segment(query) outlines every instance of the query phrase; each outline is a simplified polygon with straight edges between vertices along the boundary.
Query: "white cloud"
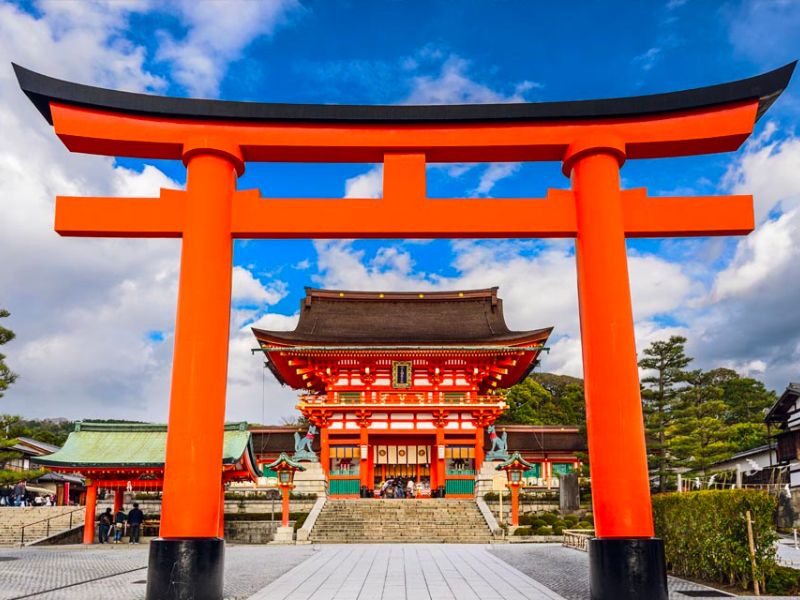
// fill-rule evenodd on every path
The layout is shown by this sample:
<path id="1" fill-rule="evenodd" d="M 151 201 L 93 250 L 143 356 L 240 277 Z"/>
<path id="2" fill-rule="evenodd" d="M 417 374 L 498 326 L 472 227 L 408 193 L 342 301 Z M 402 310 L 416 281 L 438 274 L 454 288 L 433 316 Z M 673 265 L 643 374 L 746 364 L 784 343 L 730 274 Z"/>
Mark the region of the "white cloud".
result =
<path id="1" fill-rule="evenodd" d="M 782 133 L 775 122 L 768 122 L 761 134 L 749 141 L 744 149 L 730 165 L 722 181 L 723 186 L 733 194 L 754 194 L 756 217 L 756 223 L 761 223 L 773 209 L 790 210 L 800 205 L 800 138 L 791 135 L 779 140 L 778 135 Z"/>
<path id="2" fill-rule="evenodd" d="M 412 78 L 412 90 L 404 102 L 408 104 L 448 104 L 471 103 L 496 103 L 521 102 L 525 101 L 524 93 L 541 85 L 526 80 L 515 85 L 514 93 L 506 95 L 478 82 L 470 76 L 469 71 L 472 65 L 469 61 L 457 55 L 451 54 L 441 64 L 438 72 L 435 76 L 427 75 L 418 75 Z M 440 55 L 433 55 L 434 60 L 440 58 Z"/>
<path id="3" fill-rule="evenodd" d="M 241 266 L 235 266 L 233 269 L 232 286 L 232 298 L 234 302 L 249 303 L 256 303 L 260 305 L 272 305 L 276 304 L 286 296 L 289 291 L 285 282 L 278 280 L 273 280 L 266 286 L 254 276 L 251 271 Z"/>
<path id="4" fill-rule="evenodd" d="M 648 71 L 652 69 L 659 60 L 661 58 L 662 52 L 661 48 L 657 47 L 652 47 L 643 53 L 634 57 L 633 62 L 638 63 L 644 71 Z"/>
<path id="5" fill-rule="evenodd" d="M 521 163 L 491 163 L 482 174 L 473 194 L 481 196 L 489 194 L 496 184 L 500 181 L 516 173 L 520 169 Z"/>
<path id="6" fill-rule="evenodd" d="M 174 79 L 181 84 L 194 96 L 216 96 L 219 92 L 219 86 L 228 64 L 239 58 L 246 47 L 259 37 L 272 35 L 276 30 L 299 5 L 298 0 L 223 0 L 200 2 L 192 0 L 181 0 L 167 5 L 178 13 L 188 30 L 182 39 L 176 39 L 166 32 L 160 31 L 160 45 L 157 58 L 172 63 Z"/>
<path id="7" fill-rule="evenodd" d="M 144 69 L 145 49 L 124 39 L 130 14 L 149 10 L 147 2 L 49 2 L 40 4 L 37 17 L 8 4 L 0 4 L 0 62 L 7 67 L 0 70 L 0 137 L 0 256 L 4 257 L 0 278 L 0 305 L 13 313 L 8 324 L 18 335 L 8 348 L 9 362 L 21 377 L 3 399 L 3 411 L 41 417 L 106 418 L 113 412 L 122 418 L 165 420 L 168 408 L 180 246 L 179 240 L 62 238 L 52 231 L 55 195 L 157 197 L 160 187 L 182 187 L 153 165 L 144 165 L 141 171 L 117 166 L 111 158 L 70 154 L 20 90 L 8 65 L 12 61 L 51 75 L 105 87 L 142 91 L 162 91 L 166 82 Z M 253 342 L 244 324 L 258 315 L 253 308 L 234 310 L 227 417 L 234 419 L 255 418 L 260 412 L 262 362 L 247 351 Z M 235 269 L 235 300 L 261 307 L 278 302 L 287 291 L 279 280 L 262 284 L 245 269 Z M 280 404 L 271 420 L 276 421 L 294 402 L 293 394 L 276 388 L 273 402 Z"/>
<path id="8" fill-rule="evenodd" d="M 381 198 L 383 187 L 383 164 L 374 166 L 364 173 L 353 177 L 346 180 L 344 197 L 349 198 Z"/>

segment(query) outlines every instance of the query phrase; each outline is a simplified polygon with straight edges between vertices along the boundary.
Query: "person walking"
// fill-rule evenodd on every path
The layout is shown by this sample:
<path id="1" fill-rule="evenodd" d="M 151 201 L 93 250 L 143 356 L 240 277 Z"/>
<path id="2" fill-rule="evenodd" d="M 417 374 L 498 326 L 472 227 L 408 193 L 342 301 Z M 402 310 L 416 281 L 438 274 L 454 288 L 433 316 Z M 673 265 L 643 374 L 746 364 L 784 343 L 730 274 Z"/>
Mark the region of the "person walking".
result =
<path id="1" fill-rule="evenodd" d="M 139 508 L 138 503 L 133 503 L 133 508 L 128 514 L 127 518 L 130 529 L 129 536 L 129 544 L 139 544 L 140 529 L 144 519 L 144 514 Z"/>
<path id="2" fill-rule="evenodd" d="M 109 535 L 113 522 L 112 508 L 107 508 L 104 513 L 102 513 L 99 519 L 99 543 L 101 544 L 109 542 Z"/>
<path id="3" fill-rule="evenodd" d="M 114 520 L 114 543 L 117 544 L 121 543 L 124 532 L 125 524 L 127 517 L 126 513 L 121 509 L 116 513 Z"/>

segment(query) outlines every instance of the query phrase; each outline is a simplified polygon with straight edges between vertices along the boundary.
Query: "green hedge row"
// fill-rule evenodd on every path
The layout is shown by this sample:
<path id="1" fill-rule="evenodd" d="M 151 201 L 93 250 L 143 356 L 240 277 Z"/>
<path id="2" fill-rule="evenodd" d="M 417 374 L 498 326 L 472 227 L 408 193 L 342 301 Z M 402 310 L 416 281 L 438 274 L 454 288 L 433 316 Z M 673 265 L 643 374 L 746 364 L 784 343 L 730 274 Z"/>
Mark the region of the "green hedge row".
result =
<path id="1" fill-rule="evenodd" d="M 671 573 L 739 586 L 743 589 L 752 588 L 752 575 L 745 513 L 749 509 L 752 518 L 758 579 L 763 583 L 776 573 L 775 544 L 777 537 L 773 519 L 777 504 L 776 499 L 763 492 L 752 490 L 710 490 L 687 493 L 660 494 L 653 497 L 653 511 L 656 535 L 664 539 L 667 562 Z"/>

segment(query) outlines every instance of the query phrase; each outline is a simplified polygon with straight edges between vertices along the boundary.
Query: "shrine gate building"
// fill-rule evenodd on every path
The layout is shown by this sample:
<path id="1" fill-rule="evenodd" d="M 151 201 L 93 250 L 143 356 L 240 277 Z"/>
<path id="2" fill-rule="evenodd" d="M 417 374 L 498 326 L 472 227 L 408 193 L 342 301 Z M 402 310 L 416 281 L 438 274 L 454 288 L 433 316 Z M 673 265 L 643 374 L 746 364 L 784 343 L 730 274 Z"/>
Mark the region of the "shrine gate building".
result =
<path id="1" fill-rule="evenodd" d="M 294 332 L 252 329 L 267 359 L 266 364 L 281 383 L 302 391 L 297 409 L 320 431 L 320 459 L 332 496 L 358 496 L 375 489 L 388 477 L 414 478 L 423 494 L 471 497 L 475 494 L 475 481 L 484 459 L 485 432 L 507 408 L 501 391 L 524 379 L 534 368 L 552 328 L 511 332 L 504 321 L 502 300 L 497 296 L 497 288 L 454 292 L 366 292 L 308 289 L 301 305 L 299 322 Z"/>

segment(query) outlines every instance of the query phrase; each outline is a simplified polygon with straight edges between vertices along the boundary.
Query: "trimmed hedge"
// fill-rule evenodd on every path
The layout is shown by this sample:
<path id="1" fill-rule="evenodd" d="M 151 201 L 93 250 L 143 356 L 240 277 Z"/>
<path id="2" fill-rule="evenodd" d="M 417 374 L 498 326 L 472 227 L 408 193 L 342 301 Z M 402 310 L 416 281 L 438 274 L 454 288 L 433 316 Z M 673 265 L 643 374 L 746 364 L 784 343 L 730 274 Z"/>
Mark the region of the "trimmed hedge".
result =
<path id="1" fill-rule="evenodd" d="M 667 563 L 673 574 L 699 578 L 709 581 L 737 585 L 744 589 L 752 588 L 752 575 L 745 513 L 749 509 L 753 522 L 757 575 L 760 581 L 768 581 L 776 573 L 775 544 L 777 539 L 773 519 L 777 504 L 776 499 L 764 492 L 752 490 L 710 490 L 685 493 L 660 494 L 653 497 L 653 512 L 656 535 L 664 539 Z"/>

